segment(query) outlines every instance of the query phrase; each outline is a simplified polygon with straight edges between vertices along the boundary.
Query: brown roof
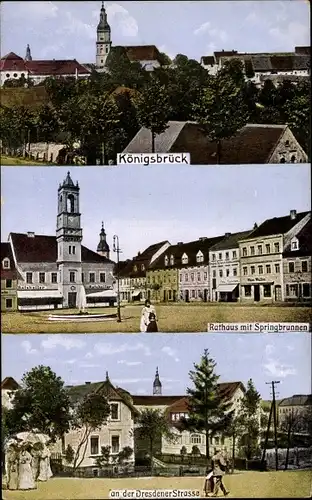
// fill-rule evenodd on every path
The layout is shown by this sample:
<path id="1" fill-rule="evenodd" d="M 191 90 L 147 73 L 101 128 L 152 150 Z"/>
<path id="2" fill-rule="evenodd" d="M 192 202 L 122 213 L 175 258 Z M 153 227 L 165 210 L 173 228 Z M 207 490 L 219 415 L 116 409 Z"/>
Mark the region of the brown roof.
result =
<path id="1" fill-rule="evenodd" d="M 310 219 L 309 221 L 296 235 L 299 241 L 299 250 L 291 250 L 291 242 L 286 246 L 282 256 L 287 257 L 308 256 L 312 256 L 312 220 Z"/>
<path id="2" fill-rule="evenodd" d="M 13 70 L 20 71 L 27 71 L 25 61 L 21 57 L 16 54 L 12 52 L 10 52 L 1 58 L 0 63 L 0 71 L 15 71 Z"/>
<path id="3" fill-rule="evenodd" d="M 75 75 L 76 71 L 80 74 L 89 74 L 90 70 L 83 66 L 75 60 L 34 60 L 26 61 L 22 58 L 11 51 L 10 53 L 3 57 L 0 62 L 0 71 L 29 71 L 30 75 L 60 75 Z"/>
<path id="4" fill-rule="evenodd" d="M 128 263 L 124 268 L 119 274 L 123 277 L 129 277 L 133 278 L 138 277 L 146 277 L 146 272 L 151 262 L 152 257 L 160 250 L 163 245 L 167 243 L 167 241 L 163 241 L 158 243 L 150 245 L 148 248 L 128 262 Z"/>
<path id="5" fill-rule="evenodd" d="M 202 56 L 201 59 L 201 63 L 205 65 L 213 65 L 215 64 L 215 60 L 214 56 Z"/>
<path id="6" fill-rule="evenodd" d="M 309 66 L 310 59 L 308 55 L 284 54 L 268 55 L 260 54 L 252 55 L 251 60 L 254 71 L 262 72 L 266 71 L 270 72 L 275 71 L 284 71 L 303 70 L 307 70 Z"/>
<path id="7" fill-rule="evenodd" d="M 6 390 L 15 390 L 20 388 L 20 386 L 13 377 L 6 377 L 5 378 L 1 383 L 1 389 Z"/>
<path id="8" fill-rule="evenodd" d="M 36 235 L 30 238 L 27 234 L 17 233 L 10 233 L 11 238 L 17 262 L 57 262 L 57 245 L 56 236 Z M 81 256 L 82 262 L 88 262 L 93 263 L 98 262 L 107 263 L 112 261 L 102 256 L 82 245 L 82 249 Z"/>
<path id="9" fill-rule="evenodd" d="M 230 51 L 225 51 L 224 50 L 220 51 L 214 52 L 214 56 L 217 62 L 218 62 L 221 57 L 229 57 L 238 54 L 237 51 L 234 50 Z"/>
<path id="10" fill-rule="evenodd" d="M 124 47 L 128 56 L 130 60 L 135 61 L 142 61 L 144 60 L 149 61 L 156 60 L 160 62 L 160 54 L 156 46 L 154 45 L 144 45 L 140 46 L 126 46 Z"/>
<path id="11" fill-rule="evenodd" d="M 265 220 L 262 224 L 252 231 L 246 239 L 256 238 L 278 234 L 285 234 L 291 229 L 299 222 L 307 216 L 311 212 L 302 212 L 300 213 L 296 213 L 294 219 L 289 215 Z"/>
<path id="12" fill-rule="evenodd" d="M 183 398 L 184 396 L 156 395 L 155 396 L 149 395 L 132 395 L 132 397 L 134 405 L 139 406 L 169 406 L 175 402 Z"/>
<path id="13" fill-rule="evenodd" d="M 268 163 L 274 150 L 281 139 L 288 125 L 248 124 L 241 129 L 232 138 L 223 140 L 221 146 L 221 164 L 263 164 Z M 156 135 L 155 140 L 155 152 L 162 153 L 177 152 L 181 153 L 186 152 L 190 152 L 192 164 L 216 164 L 217 160 L 217 148 L 216 143 L 209 141 L 201 126 L 194 122 L 187 122 L 169 121 L 168 127 L 164 133 Z M 124 150 L 124 153 L 151 153 L 152 145 L 150 130 L 142 127 Z"/>
<path id="14" fill-rule="evenodd" d="M 295 53 L 298 54 L 310 55 L 311 51 L 311 47 L 309 46 L 298 46 L 300 47 L 295 47 Z"/>
<path id="15" fill-rule="evenodd" d="M 17 277 L 17 273 L 13 256 L 10 243 L 6 242 L 1 242 L 1 261 L 7 257 L 10 261 L 10 269 L 4 268 L 1 264 L 1 279 L 16 279 Z"/>
<path id="16" fill-rule="evenodd" d="M 222 250 L 226 249 L 239 248 L 239 244 L 238 242 L 242 239 L 249 237 L 247 236 L 253 231 L 251 230 L 247 231 L 241 232 L 231 234 L 231 233 L 226 234 L 223 239 L 219 242 L 218 242 L 210 248 L 210 251 Z"/>

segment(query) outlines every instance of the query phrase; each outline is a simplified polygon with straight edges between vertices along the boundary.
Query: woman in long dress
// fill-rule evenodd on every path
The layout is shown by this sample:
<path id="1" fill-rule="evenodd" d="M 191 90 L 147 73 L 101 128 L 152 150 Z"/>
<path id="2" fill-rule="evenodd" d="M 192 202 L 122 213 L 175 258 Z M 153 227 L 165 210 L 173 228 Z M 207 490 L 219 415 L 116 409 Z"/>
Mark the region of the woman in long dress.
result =
<path id="1" fill-rule="evenodd" d="M 150 331 L 156 332 L 158 331 L 157 324 L 157 319 L 155 307 L 151 304 L 149 300 L 145 300 L 145 305 L 143 308 L 141 313 L 140 330 L 143 333 L 148 332 L 152 332 Z"/>
<path id="2" fill-rule="evenodd" d="M 7 485 L 8 490 L 17 490 L 18 486 L 19 458 L 19 452 L 17 444 L 11 444 L 8 448 L 6 454 L 6 463 Z"/>
<path id="3" fill-rule="evenodd" d="M 40 457 L 39 468 L 39 472 L 38 481 L 46 481 L 52 477 L 52 473 L 50 465 L 50 452 L 47 446 L 45 444 L 44 447 L 41 452 Z"/>
<path id="4" fill-rule="evenodd" d="M 29 445 L 23 446 L 20 454 L 19 465 L 19 473 L 18 490 L 27 490 L 36 489 L 36 485 L 33 474 L 32 461 L 32 456 L 30 452 L 31 449 Z"/>

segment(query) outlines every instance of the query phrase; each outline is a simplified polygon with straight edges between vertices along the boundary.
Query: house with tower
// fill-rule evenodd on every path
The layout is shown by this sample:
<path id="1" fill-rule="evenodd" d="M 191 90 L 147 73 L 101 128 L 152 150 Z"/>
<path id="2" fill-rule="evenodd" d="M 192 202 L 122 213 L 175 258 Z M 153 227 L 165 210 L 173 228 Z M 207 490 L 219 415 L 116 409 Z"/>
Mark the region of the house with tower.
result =
<path id="1" fill-rule="evenodd" d="M 78 182 L 74 183 L 69 172 L 63 182 L 59 185 L 58 192 L 57 227 L 55 236 L 43 235 L 38 235 L 33 232 L 23 233 L 10 233 L 8 241 L 17 274 L 17 308 L 21 311 L 79 307 L 82 294 L 86 296 L 87 306 L 92 307 L 114 304 L 116 300 L 113 274 L 115 263 L 109 258 L 110 252 L 103 223 L 97 253 L 82 244 L 83 233 L 79 203 L 80 199 L 80 188 Z"/>

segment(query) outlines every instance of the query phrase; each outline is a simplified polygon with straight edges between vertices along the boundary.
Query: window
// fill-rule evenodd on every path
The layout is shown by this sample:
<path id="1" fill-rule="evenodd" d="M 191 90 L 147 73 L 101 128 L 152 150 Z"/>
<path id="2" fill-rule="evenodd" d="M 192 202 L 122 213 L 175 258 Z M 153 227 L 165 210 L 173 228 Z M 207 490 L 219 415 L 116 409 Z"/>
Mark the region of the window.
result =
<path id="1" fill-rule="evenodd" d="M 263 293 L 264 297 L 271 297 L 271 285 L 267 284 L 265 285 L 263 285 Z"/>
<path id="2" fill-rule="evenodd" d="M 222 260 L 222 253 L 219 253 L 218 255 L 218 259 L 221 260 Z"/>
<path id="3" fill-rule="evenodd" d="M 215 445 L 219 445 L 220 443 L 220 438 L 219 437 L 215 437 L 214 439 Z"/>
<path id="4" fill-rule="evenodd" d="M 28 284 L 32 284 L 33 282 L 33 273 L 31 272 L 27 272 L 26 275 L 26 283 Z"/>
<path id="5" fill-rule="evenodd" d="M 204 261 L 204 256 L 202 252 L 200 250 L 197 254 L 196 258 L 196 262 L 198 262 L 199 263 Z"/>
<path id="6" fill-rule="evenodd" d="M 302 261 L 301 264 L 302 268 L 302 272 L 308 272 L 308 262 L 306 261 Z"/>
<path id="7" fill-rule="evenodd" d="M 182 282 L 183 278 L 182 274 L 180 274 L 179 279 L 180 277 L 180 282 Z"/>
<path id="8" fill-rule="evenodd" d="M 74 256 L 76 254 L 75 250 L 75 246 L 72 246 L 72 252 Z"/>
<path id="9" fill-rule="evenodd" d="M 212 275 L 215 279 L 216 276 L 216 270 L 213 270 Z"/>
<path id="10" fill-rule="evenodd" d="M 11 309 L 13 306 L 13 300 L 10 298 L 6 298 L 6 309 Z"/>
<path id="11" fill-rule="evenodd" d="M 278 273 L 280 272 L 280 264 L 275 264 L 275 272 Z"/>
<path id="12" fill-rule="evenodd" d="M 106 281 L 106 273 L 104 272 L 100 272 L 100 283 L 105 283 Z"/>
<path id="13" fill-rule="evenodd" d="M 308 283 L 303 283 L 302 286 L 302 293 L 303 297 L 310 297 L 311 295 L 311 285 Z"/>
<path id="14" fill-rule="evenodd" d="M 294 262 L 289 262 L 289 273 L 294 273 Z"/>
<path id="15" fill-rule="evenodd" d="M 280 163 L 286 163 L 286 161 L 284 157 L 283 156 L 280 160 Z"/>
<path id="16" fill-rule="evenodd" d="M 207 280 L 208 276 L 208 273 L 206 272 L 204 272 L 204 280 Z"/>
<path id="17" fill-rule="evenodd" d="M 270 252 L 270 244 L 266 244 L 265 246 L 266 250 L 266 253 L 269 254 Z"/>
<path id="18" fill-rule="evenodd" d="M 244 291 L 245 297 L 251 297 L 251 286 L 249 285 L 245 285 L 244 287 Z"/>
<path id="19" fill-rule="evenodd" d="M 251 255 L 255 255 L 255 248 L 256 247 L 252 246 L 250 248 L 250 253 Z"/>
<path id="20" fill-rule="evenodd" d="M 295 239 L 293 241 L 292 239 L 291 246 L 291 250 L 298 250 L 298 241 L 299 240 Z"/>
<path id="21" fill-rule="evenodd" d="M 39 283 L 45 283 L 45 273 L 43 272 L 39 272 Z"/>
<path id="22" fill-rule="evenodd" d="M 98 455 L 99 453 L 99 437 L 97 436 L 92 436 L 90 439 L 91 456 L 92 455 Z"/>
<path id="23" fill-rule="evenodd" d="M 120 449 L 120 443 L 119 436 L 112 436 L 111 439 L 111 450 L 112 454 L 115 454 L 119 453 Z"/>
<path id="24" fill-rule="evenodd" d="M 196 291 L 194 290 L 192 290 L 192 298 L 196 298 Z M 170 291 L 169 292 L 170 294 Z"/>
<path id="25" fill-rule="evenodd" d="M 197 281 L 201 281 L 201 274 L 199 271 L 197 274 Z"/>
<path id="26" fill-rule="evenodd" d="M 279 243 L 277 242 L 275 243 L 274 244 L 274 251 L 275 253 L 279 253 L 280 249 L 279 251 Z"/>
<path id="27" fill-rule="evenodd" d="M 271 265 L 266 265 L 266 273 L 270 274 L 271 272 Z"/>
<path id="28" fill-rule="evenodd" d="M 229 252 L 226 252 L 225 255 L 225 259 L 228 260 L 229 260 Z"/>
<path id="29" fill-rule="evenodd" d="M 91 272 L 93 273 L 89 273 L 89 282 L 91 283 L 95 283 L 95 273 Z"/>
<path id="30" fill-rule="evenodd" d="M 253 264 L 251 267 L 251 274 L 254 275 L 255 273 L 255 267 Z"/>
<path id="31" fill-rule="evenodd" d="M 174 257 L 172 254 L 170 257 L 170 265 L 172 265 L 173 267 L 174 263 Z"/>
<path id="32" fill-rule="evenodd" d="M 191 444 L 201 444 L 202 441 L 201 436 L 200 434 L 192 434 L 191 437 Z"/>
<path id="33" fill-rule="evenodd" d="M 298 285 L 296 284 L 291 284 L 293 285 L 289 285 L 289 296 L 297 297 L 298 295 Z"/>
<path id="34" fill-rule="evenodd" d="M 230 270 L 228 267 L 226 270 L 226 276 L 229 277 L 230 275 Z"/>
<path id="35" fill-rule="evenodd" d="M 261 274 L 263 274 L 263 266 L 261 265 L 259 266 L 258 267 L 258 272 L 259 276 Z"/>
<path id="36" fill-rule="evenodd" d="M 69 249 L 69 254 L 73 253 L 72 252 L 72 248 L 70 244 Z"/>
<path id="37" fill-rule="evenodd" d="M 237 268 L 233 268 L 233 276 L 237 276 Z"/>
<path id="38" fill-rule="evenodd" d="M 12 288 L 12 280 L 10 279 L 6 279 L 6 283 L 5 288 Z"/>
<path id="39" fill-rule="evenodd" d="M 84 282 L 84 272 L 83 274 L 82 272 L 81 277 L 82 282 Z"/>
<path id="40" fill-rule="evenodd" d="M 262 255 L 262 245 L 258 245 L 257 247 L 258 253 L 258 255 Z"/>
<path id="41" fill-rule="evenodd" d="M 219 275 L 222 279 L 223 275 L 223 271 L 221 268 L 219 271 Z"/>
<path id="42" fill-rule="evenodd" d="M 212 260 L 215 261 L 216 259 L 216 254 L 212 254 Z"/>
<path id="43" fill-rule="evenodd" d="M 247 267 L 243 267 L 243 274 L 245 277 L 248 273 L 248 268 Z"/>
<path id="44" fill-rule="evenodd" d="M 247 247 L 243 247 L 242 250 L 242 256 L 247 256 Z"/>
<path id="45" fill-rule="evenodd" d="M 169 260 L 168 256 L 166 255 L 164 259 L 164 262 L 165 266 L 168 266 Z"/>
<path id="46" fill-rule="evenodd" d="M 170 290 L 168 290 L 168 300 L 171 300 L 172 298 L 172 291 Z"/>
<path id="47" fill-rule="evenodd" d="M 75 281 L 75 273 L 76 272 L 72 271 L 70 273 L 70 280 L 69 278 L 70 283 L 75 283 L 76 279 Z"/>
<path id="48" fill-rule="evenodd" d="M 17 76 L 17 73 L 14 73 L 13 76 L 15 78 L 17 78 L 18 74 Z"/>
<path id="49" fill-rule="evenodd" d="M 188 256 L 185 254 L 183 254 L 182 259 L 182 264 L 187 264 L 188 262 Z"/>
<path id="50" fill-rule="evenodd" d="M 57 283 L 57 274 L 56 272 L 52 272 L 51 275 L 51 282 L 53 283 Z"/>
<path id="51" fill-rule="evenodd" d="M 110 410 L 111 420 L 119 420 L 119 408 L 117 403 L 114 403 L 110 405 Z"/>
<path id="52" fill-rule="evenodd" d="M 188 273 L 185 273 L 185 280 L 187 283 L 188 279 Z"/>
<path id="53" fill-rule="evenodd" d="M 237 257 L 237 252 L 235 251 L 232 252 L 233 259 L 236 259 Z"/>
<path id="54" fill-rule="evenodd" d="M 3 259 L 2 265 L 4 269 L 9 269 L 10 267 L 10 260 L 8 258 L 4 258 L 6 259 Z"/>

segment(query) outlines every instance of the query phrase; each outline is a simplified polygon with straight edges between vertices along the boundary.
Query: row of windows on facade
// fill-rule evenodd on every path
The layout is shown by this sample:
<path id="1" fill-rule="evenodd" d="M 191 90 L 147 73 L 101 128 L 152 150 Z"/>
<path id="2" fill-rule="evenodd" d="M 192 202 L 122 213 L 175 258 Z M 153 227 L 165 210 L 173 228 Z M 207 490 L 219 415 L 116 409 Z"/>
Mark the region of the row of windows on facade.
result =
<path id="1" fill-rule="evenodd" d="M 257 268 L 253 265 L 250 266 L 250 274 L 252 275 L 256 274 L 257 270 L 259 275 L 264 274 L 264 269 L 267 274 L 271 274 L 272 272 L 272 268 L 271 264 L 266 264 L 265 266 L 261 265 L 257 266 Z M 306 261 L 301 261 L 301 272 L 308 272 L 308 262 Z M 289 262 L 288 265 L 288 272 L 290 273 L 294 273 L 295 271 L 295 263 L 293 262 Z M 249 274 L 248 272 L 248 268 L 249 267 L 245 266 L 242 268 L 243 272 L 243 276 L 245 276 Z M 275 264 L 274 267 L 275 273 L 279 273 L 280 271 L 280 264 Z"/>
<path id="2" fill-rule="evenodd" d="M 249 247 L 249 255 L 248 253 L 248 249 L 247 247 L 243 247 L 241 251 L 241 255 L 244 257 L 248 256 L 248 255 L 252 256 L 256 255 L 256 248 L 257 250 L 257 255 L 263 255 L 263 246 L 264 245 L 260 244 L 256 246 L 258 247 L 253 246 L 253 245 Z M 280 246 L 279 242 L 275 242 L 273 246 L 274 250 L 274 253 L 279 253 L 280 251 Z M 265 253 L 270 255 L 271 251 L 271 244 L 267 243 L 269 244 L 265 244 Z"/>
<path id="3" fill-rule="evenodd" d="M 51 274 L 51 283 L 58 283 L 58 272 L 47 273 L 43 272 L 39 272 L 39 284 L 43 284 L 47 282 L 47 274 Z M 33 278 L 34 272 L 26 272 L 26 284 L 33 284 Z M 76 271 L 70 271 L 69 276 L 69 280 L 72 284 L 76 282 Z M 96 283 L 96 273 L 90 272 L 88 276 L 89 280 L 87 281 L 90 283 Z M 99 272 L 99 279 L 100 283 L 106 283 L 106 272 Z M 85 282 L 85 276 L 82 272 L 82 282 Z"/>
<path id="4" fill-rule="evenodd" d="M 286 296 L 289 297 L 298 298 L 302 296 L 307 298 L 311 296 L 311 284 L 307 283 L 300 283 L 298 284 L 286 284 L 285 288 Z M 263 297 L 268 298 L 272 297 L 272 284 L 261 284 L 263 292 Z M 244 285 L 242 288 L 245 297 L 252 297 L 252 285 Z"/>

